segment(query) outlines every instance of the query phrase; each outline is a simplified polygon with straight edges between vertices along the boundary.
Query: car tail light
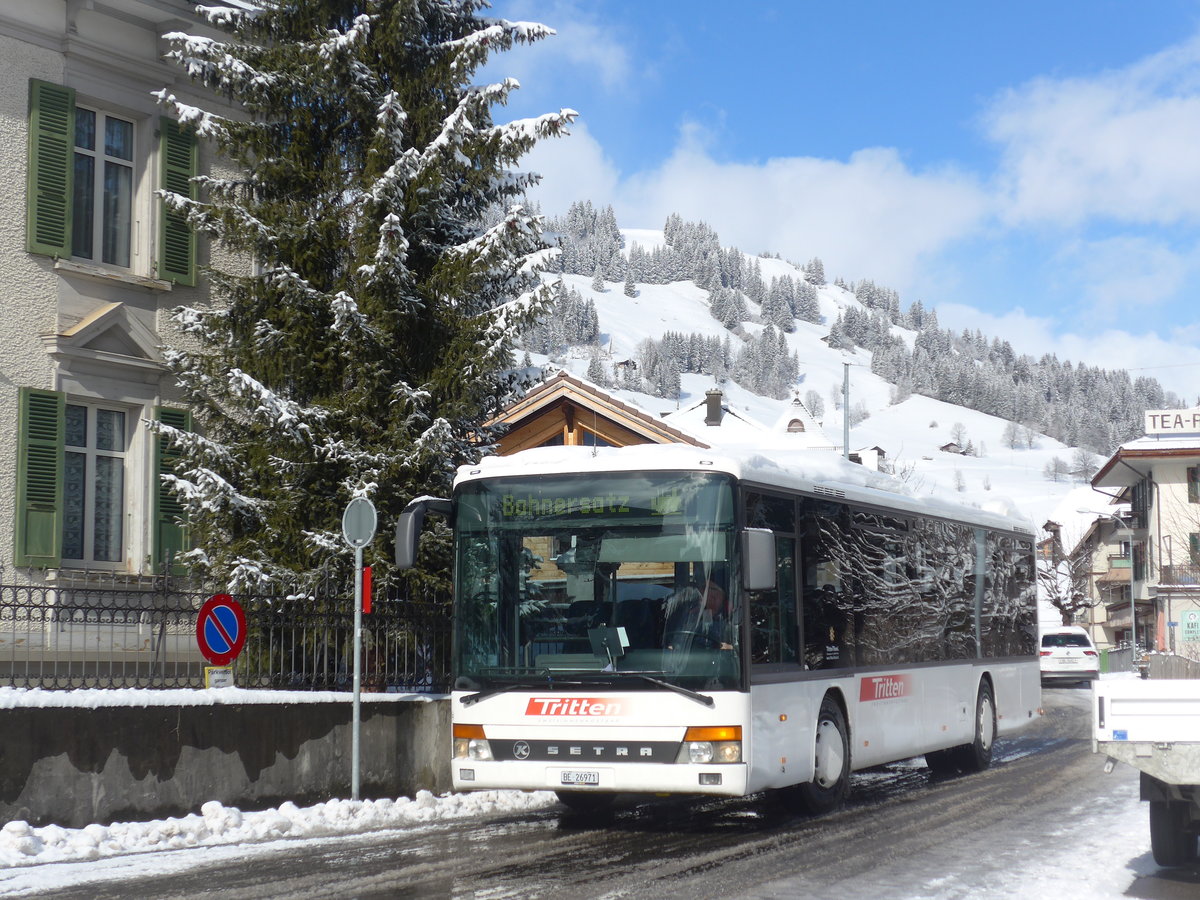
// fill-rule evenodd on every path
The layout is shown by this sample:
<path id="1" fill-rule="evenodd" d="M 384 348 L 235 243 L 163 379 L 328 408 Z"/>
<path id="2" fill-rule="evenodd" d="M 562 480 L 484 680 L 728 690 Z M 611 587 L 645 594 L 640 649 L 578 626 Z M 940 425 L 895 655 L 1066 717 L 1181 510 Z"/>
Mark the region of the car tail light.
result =
<path id="1" fill-rule="evenodd" d="M 1045 657 L 1051 656 L 1052 655 L 1052 651 L 1046 650 L 1041 650 L 1040 652 L 1040 656 Z"/>
<path id="2" fill-rule="evenodd" d="M 1097 657 L 1098 655 L 1097 651 L 1093 650 L 1085 650 L 1084 653 L 1086 656 L 1093 657 Z"/>

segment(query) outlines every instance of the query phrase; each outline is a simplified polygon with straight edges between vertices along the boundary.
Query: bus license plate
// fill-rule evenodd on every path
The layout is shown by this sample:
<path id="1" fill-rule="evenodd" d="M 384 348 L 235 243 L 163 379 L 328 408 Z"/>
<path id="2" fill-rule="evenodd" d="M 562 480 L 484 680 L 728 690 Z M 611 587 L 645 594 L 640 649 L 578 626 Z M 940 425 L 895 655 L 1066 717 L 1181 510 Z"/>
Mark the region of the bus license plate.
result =
<path id="1" fill-rule="evenodd" d="M 595 771 L 561 771 L 561 784 L 566 785 L 599 785 L 599 773 Z"/>

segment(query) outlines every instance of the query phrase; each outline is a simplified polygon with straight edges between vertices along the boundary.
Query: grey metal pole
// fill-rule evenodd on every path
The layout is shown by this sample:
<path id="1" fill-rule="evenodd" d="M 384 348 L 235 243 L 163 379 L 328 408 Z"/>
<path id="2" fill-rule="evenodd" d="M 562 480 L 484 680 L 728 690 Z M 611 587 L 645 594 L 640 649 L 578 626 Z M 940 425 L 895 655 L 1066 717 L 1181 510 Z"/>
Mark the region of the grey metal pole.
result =
<path id="1" fill-rule="evenodd" d="M 355 548 L 355 594 L 353 664 L 352 762 L 352 800 L 360 800 L 360 741 L 361 721 L 360 698 L 361 672 L 362 587 L 363 550 L 361 546 Z"/>
<path id="2" fill-rule="evenodd" d="M 849 373 L 850 363 L 844 363 L 843 408 L 844 427 L 843 428 L 844 458 L 848 460 L 849 456 L 850 408 L 849 406 L 850 396 Z"/>
<path id="3" fill-rule="evenodd" d="M 1131 573 L 1130 582 L 1131 598 L 1130 602 L 1131 616 L 1131 661 L 1136 662 L 1137 642 L 1136 619 L 1136 587 L 1137 579 L 1135 546 L 1131 533 L 1130 550 L 1130 569 Z"/>

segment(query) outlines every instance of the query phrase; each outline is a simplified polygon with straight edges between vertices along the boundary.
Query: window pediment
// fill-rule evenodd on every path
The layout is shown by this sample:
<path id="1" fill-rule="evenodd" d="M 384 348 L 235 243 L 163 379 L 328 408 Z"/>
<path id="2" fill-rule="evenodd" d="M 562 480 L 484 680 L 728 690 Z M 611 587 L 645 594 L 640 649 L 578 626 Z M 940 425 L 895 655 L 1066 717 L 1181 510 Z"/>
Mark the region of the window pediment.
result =
<path id="1" fill-rule="evenodd" d="M 76 324 L 60 333 L 42 337 L 49 352 L 59 358 L 71 357 L 121 365 L 161 370 L 163 366 L 157 334 L 137 320 L 123 303 L 114 302 L 101 306 Z"/>

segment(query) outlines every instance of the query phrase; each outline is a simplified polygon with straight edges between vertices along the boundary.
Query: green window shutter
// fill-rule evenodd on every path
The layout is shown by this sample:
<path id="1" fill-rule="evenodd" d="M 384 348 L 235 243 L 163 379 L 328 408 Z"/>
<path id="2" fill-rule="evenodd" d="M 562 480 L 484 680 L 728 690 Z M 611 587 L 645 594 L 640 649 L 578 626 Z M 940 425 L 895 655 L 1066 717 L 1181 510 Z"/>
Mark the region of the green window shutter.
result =
<path id="1" fill-rule="evenodd" d="M 1188 501 L 1191 503 L 1200 503 L 1200 467 L 1189 467 L 1187 470 L 1187 485 Z"/>
<path id="2" fill-rule="evenodd" d="M 164 473 L 172 473 L 180 456 L 179 452 L 170 448 L 166 437 L 161 435 L 156 438 L 152 560 L 155 569 L 164 564 L 168 556 L 174 557 L 190 548 L 190 539 L 186 511 L 173 491 L 168 488 L 161 477 Z M 182 430 L 191 431 L 191 415 L 189 411 L 173 408 L 161 407 L 156 410 L 156 418 L 163 423 Z M 184 574 L 186 570 L 184 566 L 173 565 L 171 574 Z"/>
<path id="3" fill-rule="evenodd" d="M 196 284 L 196 236 L 182 213 L 170 211 L 160 200 L 159 256 L 158 273 L 160 278 L 191 287 Z M 164 117 L 160 121 L 160 154 L 161 188 L 196 199 L 196 187 L 190 180 L 197 174 L 198 146 L 193 132 L 180 126 L 178 122 Z"/>
<path id="4" fill-rule="evenodd" d="M 75 92 L 63 86 L 31 79 L 29 95 L 29 144 L 28 148 L 26 248 L 30 252 L 65 258 L 71 256 L 73 156 L 75 120 Z"/>
<path id="5" fill-rule="evenodd" d="M 16 566 L 55 567 L 61 564 L 63 500 L 63 469 L 65 398 L 61 393 L 21 387 L 19 398 L 16 521 L 14 560 Z"/>
<path id="6" fill-rule="evenodd" d="M 1189 550 L 1192 566 L 1200 565 L 1200 533 L 1191 533 L 1189 536 Z"/>

